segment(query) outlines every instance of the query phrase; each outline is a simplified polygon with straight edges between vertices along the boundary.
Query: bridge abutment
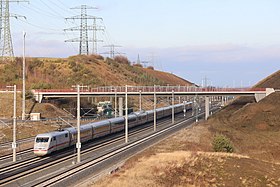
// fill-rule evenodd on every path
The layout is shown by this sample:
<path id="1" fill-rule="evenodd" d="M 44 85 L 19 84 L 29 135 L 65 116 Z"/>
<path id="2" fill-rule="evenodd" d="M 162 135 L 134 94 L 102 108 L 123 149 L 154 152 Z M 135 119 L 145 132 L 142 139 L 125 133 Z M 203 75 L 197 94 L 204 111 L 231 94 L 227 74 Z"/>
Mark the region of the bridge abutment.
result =
<path id="1" fill-rule="evenodd" d="M 275 91 L 273 88 L 266 88 L 266 93 L 255 93 L 255 98 L 257 103 L 258 102 L 264 98 L 272 93 L 276 92 Z"/>

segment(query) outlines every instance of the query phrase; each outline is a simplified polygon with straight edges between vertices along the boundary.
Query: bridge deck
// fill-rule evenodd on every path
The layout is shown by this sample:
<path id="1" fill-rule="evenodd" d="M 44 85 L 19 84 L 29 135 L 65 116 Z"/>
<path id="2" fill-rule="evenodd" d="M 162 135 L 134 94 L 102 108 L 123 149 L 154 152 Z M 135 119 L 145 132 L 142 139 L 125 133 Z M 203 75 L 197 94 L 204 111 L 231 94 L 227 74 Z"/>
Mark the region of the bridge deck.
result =
<path id="1" fill-rule="evenodd" d="M 256 94 L 266 94 L 266 88 L 204 88 L 181 86 L 128 86 L 126 91 L 126 86 L 118 86 L 114 87 L 110 86 L 108 87 L 101 87 L 89 89 L 80 89 L 80 97 L 97 96 L 116 96 L 114 95 L 122 96 L 126 94 L 131 95 L 153 95 L 155 94 L 159 96 L 170 95 L 174 92 L 174 95 L 190 95 L 211 96 L 234 95 L 254 96 Z M 37 90 L 33 90 L 33 93 L 37 101 L 39 101 L 44 98 L 72 97 L 76 97 L 77 93 L 76 89 L 55 89 Z"/>

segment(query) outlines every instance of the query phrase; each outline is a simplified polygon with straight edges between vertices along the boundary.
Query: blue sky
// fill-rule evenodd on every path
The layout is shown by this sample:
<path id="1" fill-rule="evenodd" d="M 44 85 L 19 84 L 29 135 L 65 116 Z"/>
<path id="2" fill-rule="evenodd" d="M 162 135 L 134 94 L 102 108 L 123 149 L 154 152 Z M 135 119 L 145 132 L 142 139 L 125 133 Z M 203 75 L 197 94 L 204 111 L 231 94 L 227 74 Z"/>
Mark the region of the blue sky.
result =
<path id="1" fill-rule="evenodd" d="M 30 3 L 11 3 L 10 12 L 26 16 L 28 20 L 20 19 L 11 19 L 14 48 L 16 56 L 22 56 L 22 30 L 27 31 L 26 50 L 27 56 L 50 57 L 67 57 L 78 53 L 78 43 L 65 43 L 64 40 L 78 37 L 78 33 L 64 32 L 63 29 L 78 25 L 79 22 L 67 21 L 63 18 L 79 15 L 79 11 L 70 9 L 83 4 L 99 8 L 95 10 L 89 10 L 88 14 L 104 18 L 100 23 L 106 27 L 105 32 L 100 32 L 97 36 L 105 42 L 99 44 L 98 52 L 104 52 L 109 50 L 101 46 L 112 44 L 121 45 L 119 51 L 125 53 L 132 62 L 137 60 L 137 54 L 144 61 L 148 61 L 159 70 L 171 72 L 200 85 L 203 78 L 207 77 L 209 82 L 216 86 L 225 86 L 236 87 L 253 85 L 270 74 L 280 69 L 280 0 L 174 0 L 170 1 L 164 0 L 95 0 L 30 0 Z"/>

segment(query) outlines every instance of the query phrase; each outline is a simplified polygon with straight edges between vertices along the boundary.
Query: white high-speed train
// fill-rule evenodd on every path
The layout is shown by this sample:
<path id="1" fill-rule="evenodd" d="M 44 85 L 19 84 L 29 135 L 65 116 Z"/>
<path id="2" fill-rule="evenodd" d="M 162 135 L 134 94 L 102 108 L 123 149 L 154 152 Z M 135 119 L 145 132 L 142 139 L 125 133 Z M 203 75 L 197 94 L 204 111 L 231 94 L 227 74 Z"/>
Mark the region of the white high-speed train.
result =
<path id="1" fill-rule="evenodd" d="M 77 129 L 72 127 L 68 128 L 61 130 L 37 135 L 35 139 L 34 146 L 34 154 L 38 156 L 43 156 L 51 153 L 55 151 L 63 149 L 71 146 L 77 143 Z M 110 119 L 91 123 L 81 126 L 80 129 L 81 141 L 82 143 L 93 139 L 124 130 L 125 126 L 125 117 L 119 117 Z M 128 115 L 128 122 L 129 128 L 144 124 L 150 122 L 154 120 L 154 110 L 150 110 L 145 112 L 138 112 Z M 156 109 L 156 118 L 159 119 L 172 115 L 172 106 L 165 107 Z M 186 109 L 186 111 L 192 109 L 192 102 L 186 102 L 188 103 L 174 105 L 174 113 L 179 113 Z"/>

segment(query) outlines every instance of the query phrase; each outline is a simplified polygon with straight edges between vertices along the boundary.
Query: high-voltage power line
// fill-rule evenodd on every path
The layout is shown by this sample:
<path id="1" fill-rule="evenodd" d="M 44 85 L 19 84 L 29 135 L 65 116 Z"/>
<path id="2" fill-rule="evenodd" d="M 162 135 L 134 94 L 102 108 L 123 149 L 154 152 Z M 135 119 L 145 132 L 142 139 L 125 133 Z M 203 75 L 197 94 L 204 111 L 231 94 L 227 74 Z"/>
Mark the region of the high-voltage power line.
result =
<path id="1" fill-rule="evenodd" d="M 79 42 L 79 52 L 80 56 L 82 54 L 88 55 L 89 53 L 89 42 L 93 42 L 93 53 L 97 53 L 97 42 L 99 42 L 102 40 L 98 40 L 97 37 L 96 32 L 100 30 L 104 30 L 104 28 L 99 26 L 97 26 L 97 20 L 102 20 L 102 18 L 93 16 L 87 15 L 87 10 L 90 9 L 98 9 L 94 7 L 90 7 L 86 5 L 81 5 L 80 7 L 70 8 L 73 9 L 80 9 L 81 11 L 81 15 L 75 16 L 68 18 L 65 19 L 68 20 L 80 20 L 80 26 L 67 29 L 63 30 L 66 31 L 79 31 L 80 33 L 80 37 L 75 39 L 66 40 L 65 42 Z M 88 31 L 89 31 L 92 30 L 93 32 L 93 38 L 91 39 L 89 39 L 88 35 Z M 93 20 L 93 22 L 92 26 L 88 26 L 88 20 Z"/>

